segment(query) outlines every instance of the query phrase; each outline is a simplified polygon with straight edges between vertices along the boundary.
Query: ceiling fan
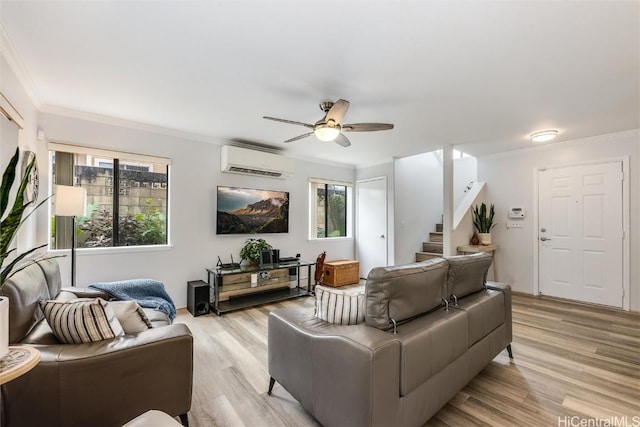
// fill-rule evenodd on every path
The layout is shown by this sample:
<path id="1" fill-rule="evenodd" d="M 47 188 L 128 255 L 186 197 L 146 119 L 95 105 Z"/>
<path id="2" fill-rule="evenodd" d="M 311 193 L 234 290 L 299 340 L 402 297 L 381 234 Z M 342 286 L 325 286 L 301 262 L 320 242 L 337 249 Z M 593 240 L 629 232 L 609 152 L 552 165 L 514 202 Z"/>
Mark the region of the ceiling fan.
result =
<path id="1" fill-rule="evenodd" d="M 376 123 L 365 123 L 343 124 L 341 122 L 348 110 L 350 102 L 339 98 L 335 103 L 331 101 L 324 101 L 319 104 L 320 108 L 326 115 L 314 124 L 310 124 L 267 116 L 263 116 L 264 119 L 303 126 L 313 130 L 312 131 L 284 141 L 286 143 L 305 138 L 314 134 L 320 141 L 332 141 L 342 146 L 347 147 L 351 144 L 347 137 L 342 134 L 342 132 L 353 132 L 374 131 L 389 130 L 394 128 L 394 124 Z"/>

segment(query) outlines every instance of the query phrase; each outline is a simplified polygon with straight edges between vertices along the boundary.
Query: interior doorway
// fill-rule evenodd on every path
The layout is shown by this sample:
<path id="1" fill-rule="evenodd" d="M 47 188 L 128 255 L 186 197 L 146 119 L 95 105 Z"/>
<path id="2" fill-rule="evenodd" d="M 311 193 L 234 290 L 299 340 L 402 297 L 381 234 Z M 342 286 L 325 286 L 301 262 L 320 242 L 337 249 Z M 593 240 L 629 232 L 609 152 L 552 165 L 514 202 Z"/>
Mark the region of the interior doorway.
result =
<path id="1" fill-rule="evenodd" d="M 387 215 L 387 180 L 385 176 L 370 179 L 357 181 L 356 186 L 357 201 L 356 206 L 356 256 L 360 263 L 360 277 L 365 278 L 373 267 L 386 266 L 388 262 Z"/>

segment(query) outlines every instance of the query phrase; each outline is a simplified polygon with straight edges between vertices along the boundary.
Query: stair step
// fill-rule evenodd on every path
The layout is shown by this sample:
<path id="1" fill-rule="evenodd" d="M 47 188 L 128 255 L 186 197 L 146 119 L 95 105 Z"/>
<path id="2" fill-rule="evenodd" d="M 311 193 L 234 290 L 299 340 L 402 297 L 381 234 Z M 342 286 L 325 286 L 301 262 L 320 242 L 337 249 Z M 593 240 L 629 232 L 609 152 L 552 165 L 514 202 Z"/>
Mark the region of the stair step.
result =
<path id="1" fill-rule="evenodd" d="M 443 232 L 443 224 L 441 223 L 437 223 L 436 226 L 436 232 Z"/>
<path id="2" fill-rule="evenodd" d="M 443 242 L 443 232 L 430 232 L 430 234 L 429 239 L 430 237 L 430 242 Z"/>
<path id="3" fill-rule="evenodd" d="M 443 243 L 439 242 L 423 242 L 422 247 L 422 252 L 428 252 L 442 254 L 443 252 Z"/>
<path id="4" fill-rule="evenodd" d="M 429 252 L 416 252 L 415 257 L 416 255 L 416 262 L 426 261 L 427 260 L 435 258 L 439 258 L 442 257 L 442 254 Z"/>

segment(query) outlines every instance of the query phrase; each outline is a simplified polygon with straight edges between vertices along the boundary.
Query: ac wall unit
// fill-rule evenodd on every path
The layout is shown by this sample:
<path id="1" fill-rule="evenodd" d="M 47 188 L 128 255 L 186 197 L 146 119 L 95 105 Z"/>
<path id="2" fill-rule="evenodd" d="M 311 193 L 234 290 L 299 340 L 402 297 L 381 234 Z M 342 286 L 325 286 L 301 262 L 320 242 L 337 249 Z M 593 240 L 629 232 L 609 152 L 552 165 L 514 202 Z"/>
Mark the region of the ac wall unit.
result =
<path id="1" fill-rule="evenodd" d="M 224 172 L 266 177 L 272 178 L 285 179 L 292 177 L 295 171 L 295 160 L 280 155 L 232 146 L 222 146 L 221 151 L 221 171 Z"/>

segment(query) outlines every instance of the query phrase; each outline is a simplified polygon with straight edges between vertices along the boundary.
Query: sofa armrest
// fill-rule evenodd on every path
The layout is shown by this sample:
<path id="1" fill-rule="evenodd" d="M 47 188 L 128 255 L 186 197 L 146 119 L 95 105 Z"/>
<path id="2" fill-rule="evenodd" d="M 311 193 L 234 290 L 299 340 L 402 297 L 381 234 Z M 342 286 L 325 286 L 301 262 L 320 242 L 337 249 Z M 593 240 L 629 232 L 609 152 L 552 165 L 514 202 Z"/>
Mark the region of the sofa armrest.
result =
<path id="1" fill-rule="evenodd" d="M 512 298 L 511 289 L 510 285 L 498 282 L 487 281 L 486 284 L 488 289 L 499 291 L 503 293 L 505 301 L 505 325 L 507 329 L 507 338 L 509 343 L 513 342 L 512 341 Z"/>
<path id="2" fill-rule="evenodd" d="M 31 372 L 6 385 L 8 396 L 31 396 L 23 399 L 11 399 L 7 423 L 11 425 L 104 425 L 121 425 L 148 409 L 158 409 L 173 416 L 184 414 L 190 409 L 193 377 L 193 337 L 185 324 L 175 324 L 164 327 L 151 329 L 134 335 L 128 335 L 108 340 L 82 344 L 34 345 L 41 352 L 41 361 Z M 34 397 L 46 407 L 35 414 L 31 407 Z M 78 405 L 78 398 L 82 398 L 82 405 Z"/>
<path id="3" fill-rule="evenodd" d="M 280 309 L 269 313 L 269 374 L 278 382 L 324 425 L 362 425 L 383 426 L 396 424 L 397 405 L 399 396 L 400 344 L 393 334 L 363 324 L 348 326 L 336 325 L 317 319 L 313 315 L 293 309 Z"/>

